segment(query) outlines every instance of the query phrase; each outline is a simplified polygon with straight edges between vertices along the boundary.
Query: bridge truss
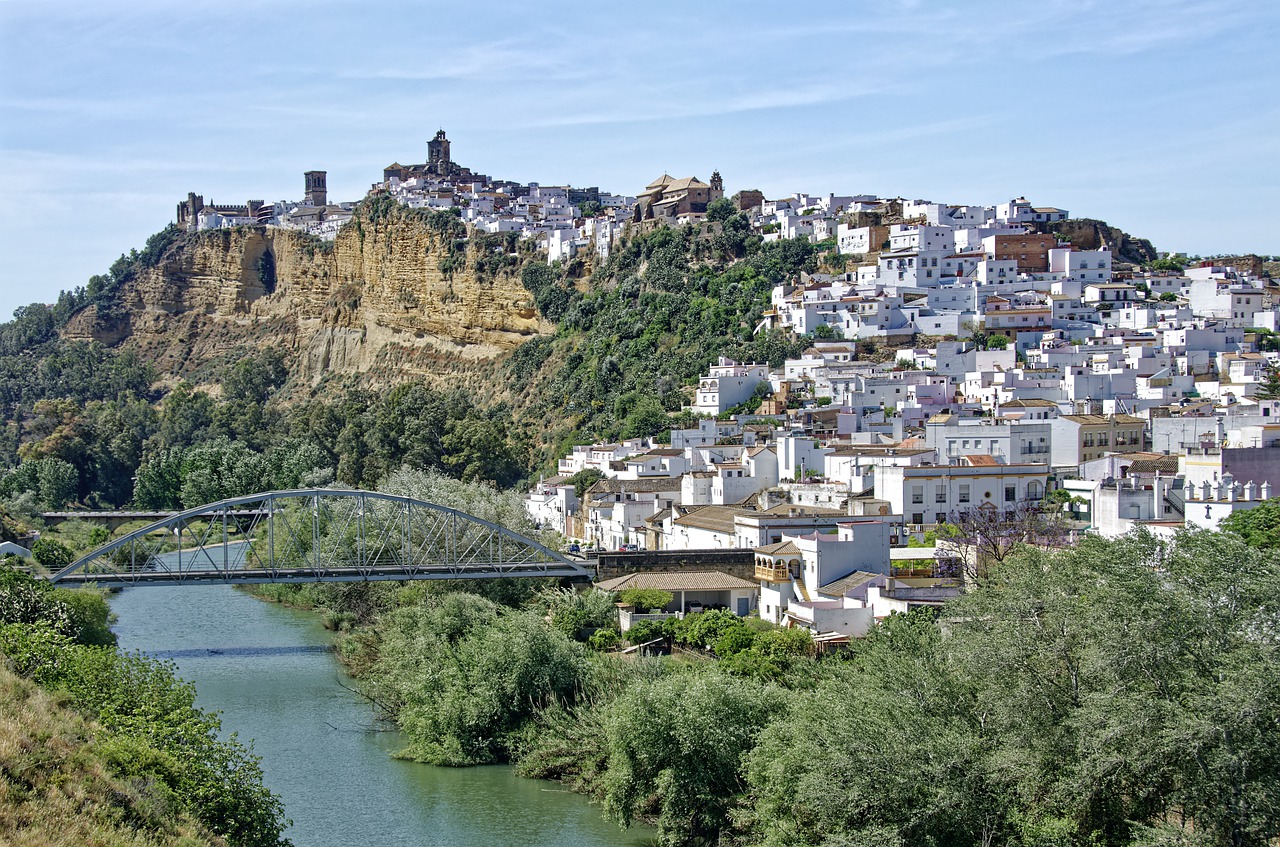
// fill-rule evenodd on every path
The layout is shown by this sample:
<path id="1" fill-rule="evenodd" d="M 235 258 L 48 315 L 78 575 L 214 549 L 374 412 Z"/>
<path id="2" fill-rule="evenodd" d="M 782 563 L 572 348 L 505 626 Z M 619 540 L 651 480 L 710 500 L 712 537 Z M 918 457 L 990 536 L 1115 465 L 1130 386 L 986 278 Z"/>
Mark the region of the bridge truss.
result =
<path id="1" fill-rule="evenodd" d="M 105 587 L 187 584 L 241 584 L 520 577 L 590 578 L 587 567 L 511 530 L 457 510 L 403 496 L 352 490 L 307 489 L 272 492 L 225 500 L 165 517 L 98 548 L 49 578 L 59 585 L 94 584 Z"/>

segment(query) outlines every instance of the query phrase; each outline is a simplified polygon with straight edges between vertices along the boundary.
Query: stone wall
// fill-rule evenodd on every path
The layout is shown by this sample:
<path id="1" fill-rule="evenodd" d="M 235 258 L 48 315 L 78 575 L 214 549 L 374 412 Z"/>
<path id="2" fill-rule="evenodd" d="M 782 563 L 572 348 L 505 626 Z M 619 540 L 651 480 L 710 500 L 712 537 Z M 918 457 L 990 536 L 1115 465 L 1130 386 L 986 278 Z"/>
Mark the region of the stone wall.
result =
<path id="1" fill-rule="evenodd" d="M 717 571 L 744 579 L 754 580 L 754 551 L 747 549 L 712 549 L 706 550 L 658 551 L 643 551 L 632 553 L 600 553 L 597 574 L 597 580 L 606 580 L 637 572 Z"/>

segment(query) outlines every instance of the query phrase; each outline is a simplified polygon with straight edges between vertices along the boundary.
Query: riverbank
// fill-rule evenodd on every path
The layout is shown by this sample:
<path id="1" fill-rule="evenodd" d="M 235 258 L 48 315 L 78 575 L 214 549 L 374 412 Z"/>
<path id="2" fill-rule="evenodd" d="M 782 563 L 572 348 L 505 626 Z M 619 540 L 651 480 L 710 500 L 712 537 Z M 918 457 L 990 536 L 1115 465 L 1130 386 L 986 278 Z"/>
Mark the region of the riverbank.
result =
<path id="1" fill-rule="evenodd" d="M 367 702 L 353 692 L 332 648 L 334 634 L 324 629 L 317 615 L 260 600 L 243 591 L 224 587 L 130 589 L 112 598 L 121 645 L 175 662 L 179 675 L 194 682 L 201 706 L 219 709 L 225 731 L 253 740 L 268 785 L 280 795 L 293 825 L 286 833 L 298 847 L 344 847 L 352 844 L 455 845 L 461 847 L 519 844 L 550 847 L 640 847 L 652 841 L 653 831 L 642 828 L 623 833 L 581 797 L 552 784 L 519 778 L 511 767 L 439 768 L 391 757 L 407 745 L 407 738 L 379 721 Z"/>
<path id="2" fill-rule="evenodd" d="M 458 766 L 511 763 L 521 775 L 557 781 L 593 799 L 608 819 L 624 826 L 641 820 L 657 825 L 661 843 L 673 845 L 733 837 L 731 815 L 746 791 L 744 761 L 761 730 L 786 712 L 792 692 L 814 686 L 825 668 L 807 656 L 812 644 L 803 633 L 780 631 L 758 620 L 752 625 L 727 612 L 708 612 L 679 623 L 670 636 L 702 651 L 714 644 L 726 660 L 634 657 L 593 650 L 590 645 L 612 643 L 592 635 L 616 626 L 616 598 L 607 592 L 527 587 L 517 596 L 515 588 L 474 581 L 446 589 L 430 582 L 401 586 L 266 586 L 254 592 L 280 603 L 307 606 L 321 619 L 340 624 L 339 654 L 365 694 L 403 729 L 407 742 L 400 755 L 431 764 Z M 470 592 L 492 590 L 516 608 Z"/>

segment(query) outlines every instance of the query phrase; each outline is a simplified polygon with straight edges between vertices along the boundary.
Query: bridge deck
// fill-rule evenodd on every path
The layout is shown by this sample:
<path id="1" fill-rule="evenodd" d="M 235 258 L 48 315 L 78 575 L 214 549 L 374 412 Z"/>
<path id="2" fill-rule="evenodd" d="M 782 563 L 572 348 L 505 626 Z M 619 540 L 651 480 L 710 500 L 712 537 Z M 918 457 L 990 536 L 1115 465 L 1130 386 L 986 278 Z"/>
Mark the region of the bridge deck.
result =
<path id="1" fill-rule="evenodd" d="M 111 521 L 159 519 L 107 543 L 49 577 L 55 584 L 118 587 L 150 585 L 248 584 L 272 582 L 342 582 L 433 579 L 489 579 L 501 577 L 591 578 L 592 572 L 584 564 L 510 529 L 455 509 L 399 495 L 340 489 L 299 489 L 237 497 L 182 512 L 60 512 L 46 515 Z"/>
<path id="2" fill-rule="evenodd" d="M 490 579 L 502 577 L 576 579 L 584 578 L 583 569 L 560 566 L 505 566 L 501 569 L 459 568 L 444 566 L 435 568 L 423 567 L 407 571 L 403 568 L 346 568 L 340 567 L 281 569 L 248 569 L 225 571 L 188 571 L 177 573 L 121 573 L 75 574 L 64 576 L 58 582 L 58 586 L 73 587 L 92 585 L 104 588 L 121 588 L 172 585 L 241 585 L 275 583 L 293 583 L 437 580 L 454 579 Z"/>

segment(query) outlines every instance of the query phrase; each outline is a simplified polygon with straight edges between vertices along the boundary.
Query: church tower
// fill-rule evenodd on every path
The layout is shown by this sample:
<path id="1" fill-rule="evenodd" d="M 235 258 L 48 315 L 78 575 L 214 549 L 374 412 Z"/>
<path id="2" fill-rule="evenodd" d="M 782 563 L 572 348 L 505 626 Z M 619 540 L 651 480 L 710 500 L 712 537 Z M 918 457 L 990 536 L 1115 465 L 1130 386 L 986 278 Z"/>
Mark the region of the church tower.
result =
<path id="1" fill-rule="evenodd" d="M 450 169 L 451 162 L 450 149 L 450 143 L 443 129 L 439 129 L 433 140 L 427 142 L 428 150 L 428 157 L 427 164 L 429 170 L 438 175 L 446 175 Z"/>
<path id="2" fill-rule="evenodd" d="M 710 188 L 710 200 L 721 199 L 724 195 L 723 181 L 720 174 L 717 170 L 712 173 L 709 184 Z"/>
<path id="3" fill-rule="evenodd" d="M 304 173 L 305 189 L 304 202 L 310 206 L 327 206 L 327 171 L 309 171 Z"/>

